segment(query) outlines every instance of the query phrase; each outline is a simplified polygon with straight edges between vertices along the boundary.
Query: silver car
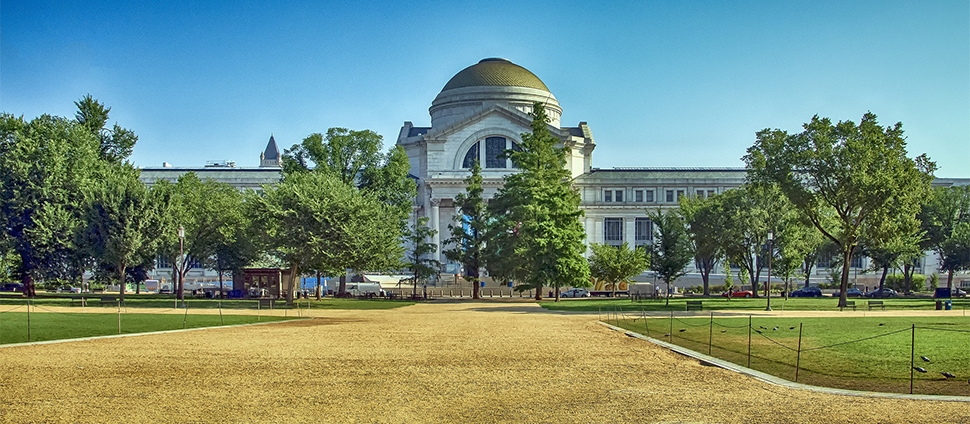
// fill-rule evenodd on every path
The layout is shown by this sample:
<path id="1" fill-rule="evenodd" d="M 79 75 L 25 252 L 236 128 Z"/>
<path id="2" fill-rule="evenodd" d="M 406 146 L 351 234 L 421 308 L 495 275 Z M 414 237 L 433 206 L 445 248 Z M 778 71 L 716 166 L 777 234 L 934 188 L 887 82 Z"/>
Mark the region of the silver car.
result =
<path id="1" fill-rule="evenodd" d="M 586 297 L 590 297 L 590 293 L 584 289 L 574 288 L 561 293 L 559 297 L 566 298 L 573 298 Z"/>

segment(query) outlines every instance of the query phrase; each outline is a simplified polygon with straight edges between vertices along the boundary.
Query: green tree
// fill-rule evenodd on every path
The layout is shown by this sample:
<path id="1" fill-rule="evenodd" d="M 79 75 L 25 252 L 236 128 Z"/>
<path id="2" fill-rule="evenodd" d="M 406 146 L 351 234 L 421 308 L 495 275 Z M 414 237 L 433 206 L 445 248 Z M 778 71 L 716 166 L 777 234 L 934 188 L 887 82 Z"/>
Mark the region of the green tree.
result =
<path id="1" fill-rule="evenodd" d="M 36 295 L 35 280 L 58 276 L 63 269 L 66 258 L 79 249 L 75 242 L 77 233 L 83 226 L 83 196 L 92 181 L 92 169 L 98 165 L 98 140 L 84 127 L 71 120 L 47 115 L 43 115 L 28 122 L 8 114 L 0 114 L 0 179 L 0 227 L 4 233 L 7 246 L 20 257 L 18 273 L 24 286 L 25 295 L 32 297 Z"/>
<path id="2" fill-rule="evenodd" d="M 758 131 L 755 144 L 748 149 L 744 160 L 752 180 L 777 184 L 785 195 L 812 223 L 823 235 L 839 247 L 842 262 L 840 307 L 845 305 L 851 259 L 858 249 L 861 240 L 881 241 L 889 238 L 899 227 L 900 220 L 915 220 L 922 199 L 927 195 L 934 165 L 924 156 L 911 159 L 907 157 L 901 122 L 886 128 L 880 127 L 874 114 L 866 113 L 858 125 L 848 120 L 834 124 L 827 118 L 813 117 L 800 134 L 790 134 L 779 129 Z"/>
<path id="3" fill-rule="evenodd" d="M 76 117 L 77 122 L 86 128 L 100 140 L 99 152 L 102 159 L 112 163 L 120 163 L 124 161 L 130 156 L 137 141 L 137 136 L 130 130 L 123 128 L 115 123 L 111 129 L 105 128 L 111 109 L 93 98 L 89 93 L 74 104 L 77 108 Z"/>
<path id="4" fill-rule="evenodd" d="M 569 170 L 565 169 L 565 148 L 555 147 L 559 140 L 550 133 L 548 117 L 542 104 L 537 102 L 533 106 L 531 132 L 522 134 L 521 150 L 510 150 L 505 153 L 521 172 L 505 176 L 505 185 L 488 204 L 490 216 L 496 217 L 494 232 L 505 236 L 489 240 L 502 244 L 494 251 L 502 253 L 488 258 L 488 264 L 496 263 L 499 274 L 513 273 L 527 288 L 535 289 L 535 300 L 541 300 L 543 287 L 547 285 L 554 287 L 557 300 L 561 286 L 585 287 L 589 285 L 589 268 L 585 256 L 585 233 L 580 220 L 584 213 L 579 208 L 580 196 L 571 186 Z"/>
<path id="5" fill-rule="evenodd" d="M 729 258 L 732 264 L 736 264 L 745 271 L 749 279 L 745 282 L 751 285 L 753 294 L 758 295 L 760 276 L 767 263 L 768 245 L 768 233 L 778 230 L 781 220 L 777 219 L 784 214 L 785 208 L 784 198 L 770 185 L 760 185 L 746 184 L 739 188 L 723 192 L 721 201 L 724 223 L 722 238 L 725 255 Z"/>
<path id="6" fill-rule="evenodd" d="M 725 234 L 725 217 L 720 196 L 716 195 L 705 199 L 693 196 L 680 198 L 680 211 L 685 221 L 695 260 L 699 267 L 703 283 L 703 296 L 710 296 L 709 277 L 716 266 L 718 261 L 723 258 L 725 242 L 722 238 Z"/>
<path id="7" fill-rule="evenodd" d="M 649 251 L 649 267 L 666 285 L 666 304 L 669 305 L 670 289 L 671 284 L 686 273 L 685 268 L 690 262 L 693 256 L 685 224 L 681 216 L 675 211 L 664 213 L 659 209 L 654 213 L 647 212 L 654 224 L 656 235 Z"/>
<path id="8" fill-rule="evenodd" d="M 315 170 L 321 172 L 331 173 L 344 183 L 354 186 L 359 186 L 361 175 L 370 169 L 378 166 L 381 162 L 382 136 L 370 130 L 349 130 L 345 128 L 329 128 L 325 137 L 319 133 L 311 134 L 299 144 L 285 150 L 283 158 L 284 175 L 289 175 L 297 172 Z"/>
<path id="9" fill-rule="evenodd" d="M 120 287 L 119 300 L 124 301 L 125 289 L 129 267 L 140 264 L 142 259 L 143 245 L 151 244 L 150 231 L 157 222 L 147 187 L 138 180 L 139 171 L 126 163 L 105 168 L 88 194 L 86 201 L 86 219 L 85 240 L 86 251 L 99 263 L 110 264 L 116 273 Z"/>
<path id="10" fill-rule="evenodd" d="M 970 252 L 967 248 L 968 243 L 964 239 L 970 225 L 970 186 L 956 186 L 952 187 L 938 187 L 933 190 L 929 201 L 924 204 L 919 215 L 921 227 L 925 233 L 925 246 L 931 249 L 937 254 L 940 269 L 947 272 L 947 287 L 952 290 L 953 273 L 962 269 L 970 268 Z"/>
<path id="11" fill-rule="evenodd" d="M 445 242 L 452 247 L 444 252 L 449 260 L 462 264 L 465 271 L 463 278 L 472 284 L 474 299 L 480 299 L 480 273 L 485 257 L 486 238 L 489 219 L 483 195 L 481 169 L 479 163 L 475 161 L 469 177 L 464 180 L 467 187 L 465 193 L 458 194 L 455 198 L 455 205 L 461 213 L 456 215 L 455 222 L 448 225 L 452 236 Z"/>
<path id="12" fill-rule="evenodd" d="M 436 231 L 428 227 L 429 217 L 420 217 L 415 224 L 407 236 L 406 241 L 408 245 L 406 263 L 408 270 L 411 272 L 413 281 L 412 298 L 417 296 L 417 288 L 419 281 L 426 280 L 431 277 L 438 274 L 441 265 L 439 261 L 433 258 L 433 254 L 437 252 L 437 245 L 428 240 L 435 235 Z"/>
<path id="13" fill-rule="evenodd" d="M 617 288 L 621 282 L 626 281 L 648 269 L 649 263 L 646 250 L 642 247 L 631 249 L 626 242 L 617 247 L 603 244 L 591 244 L 592 255 L 588 258 L 591 276 L 609 283 L 612 287 L 612 294 L 615 298 Z"/>
<path id="14" fill-rule="evenodd" d="M 409 176 L 410 164 L 407 154 L 402 146 L 394 146 L 380 162 L 378 166 L 367 168 L 362 172 L 361 181 L 361 190 L 374 192 L 378 199 L 387 204 L 395 211 L 397 220 L 404 228 L 412 211 L 417 190 L 416 182 Z"/>

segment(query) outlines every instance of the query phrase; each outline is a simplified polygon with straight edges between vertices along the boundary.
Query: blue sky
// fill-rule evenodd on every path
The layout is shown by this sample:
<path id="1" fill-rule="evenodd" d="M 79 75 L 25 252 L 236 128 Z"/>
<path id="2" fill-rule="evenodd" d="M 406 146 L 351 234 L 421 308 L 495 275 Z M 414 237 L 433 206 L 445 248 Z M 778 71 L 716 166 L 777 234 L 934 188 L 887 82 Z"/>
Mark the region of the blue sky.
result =
<path id="1" fill-rule="evenodd" d="M 132 159 L 139 166 L 159 166 L 164 160 L 178 166 L 199 166 L 210 160 L 235 160 L 239 166 L 254 166 L 271 133 L 283 149 L 314 133 L 336 126 L 377 131 L 391 147 L 404 120 L 429 126 L 428 106 L 452 75 L 486 57 L 504 57 L 532 71 L 545 82 L 564 108 L 563 125 L 588 121 L 596 141 L 594 167 L 673 166 L 744 166 L 740 159 L 760 128 L 797 130 L 814 115 L 857 122 L 867 110 L 877 114 L 883 126 L 902 121 L 911 155 L 926 153 L 941 166 L 937 176 L 970 178 L 970 2 L 963 0 L 840 2 L 801 1 L 587 2 L 570 1 L 488 2 L 173 2 L 60 2 L 4 0 L 0 5 L 0 110 L 29 118 L 45 113 L 73 117 L 75 100 L 89 93 L 112 108 L 111 119 L 139 135 Z"/>

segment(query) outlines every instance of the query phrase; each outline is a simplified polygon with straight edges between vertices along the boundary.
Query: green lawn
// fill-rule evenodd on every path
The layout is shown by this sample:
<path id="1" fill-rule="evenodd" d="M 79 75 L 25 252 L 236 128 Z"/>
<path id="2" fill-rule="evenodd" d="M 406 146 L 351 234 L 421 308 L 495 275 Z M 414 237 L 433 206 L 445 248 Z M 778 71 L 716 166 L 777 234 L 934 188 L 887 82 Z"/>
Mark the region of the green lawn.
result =
<path id="1" fill-rule="evenodd" d="M 671 298 L 667 306 L 663 300 L 646 300 L 639 302 L 626 298 L 602 298 L 568 299 L 557 302 L 548 300 L 540 302 L 541 307 L 552 310 L 595 312 L 609 310 L 638 311 L 684 311 L 686 300 L 702 301 L 704 310 L 742 311 L 747 310 L 765 310 L 767 302 L 765 298 L 737 299 L 728 299 L 718 296 L 708 298 L 696 296 Z M 771 306 L 773 310 L 822 311 L 837 311 L 838 299 L 829 297 L 817 298 L 792 298 L 788 299 L 772 297 Z M 884 301 L 887 310 L 935 310 L 935 298 L 892 298 L 890 299 L 875 299 Z M 966 298 L 953 298 L 953 310 L 970 310 L 970 300 Z M 853 298 L 857 308 L 863 310 L 867 309 L 867 301 L 874 299 Z"/>
<path id="2" fill-rule="evenodd" d="M 329 297 L 317 301 L 313 298 L 296 300 L 293 306 L 287 307 L 284 301 L 275 301 L 274 308 L 303 309 L 309 307 L 313 309 L 391 309 L 415 304 L 411 301 L 379 299 L 340 299 Z M 258 301 L 254 299 L 228 299 L 224 300 L 186 297 L 184 304 L 190 309 L 246 309 L 257 310 Z M 143 295 L 125 294 L 125 308 L 174 308 L 176 304 L 175 296 L 155 295 Z M 72 302 L 71 297 L 76 295 L 45 293 L 38 293 L 38 297 L 30 300 L 33 305 L 44 306 L 66 306 L 81 307 L 79 302 Z M 22 305 L 26 303 L 27 299 L 19 295 L 3 294 L 0 298 L 0 311 L 6 306 Z M 83 294 L 88 300 L 88 306 L 101 306 L 100 300 L 102 296 L 118 297 L 117 293 L 105 294 Z M 179 300 L 178 305 L 182 306 L 183 302 Z"/>
<path id="3" fill-rule="evenodd" d="M 915 366 L 927 369 L 926 373 L 914 372 L 914 393 L 970 396 L 970 318 L 961 317 L 791 318 L 752 318 L 750 366 L 748 362 L 749 318 L 678 318 L 662 317 L 633 320 L 629 314 L 618 322 L 621 327 L 742 365 L 792 381 L 796 379 L 796 360 L 799 364 L 797 382 L 813 385 L 869 391 L 909 393 L 913 331 L 915 324 Z M 802 327 L 801 354 L 799 362 L 799 325 Z M 941 372 L 953 373 L 957 378 L 947 380 Z M 925 356 L 931 360 L 924 362 L 919 356 Z"/>
<path id="4" fill-rule="evenodd" d="M 28 315 L 22 307 L 13 312 L 10 305 L 0 305 L 0 344 L 18 343 L 77 338 L 119 334 L 119 314 L 115 313 L 111 314 L 35 312 L 30 313 L 28 330 Z M 196 315 L 173 312 L 169 314 L 138 314 L 128 313 L 120 315 L 121 334 L 128 334 L 179 329 L 278 321 L 297 318 L 293 317 L 288 318 L 250 315 Z"/>

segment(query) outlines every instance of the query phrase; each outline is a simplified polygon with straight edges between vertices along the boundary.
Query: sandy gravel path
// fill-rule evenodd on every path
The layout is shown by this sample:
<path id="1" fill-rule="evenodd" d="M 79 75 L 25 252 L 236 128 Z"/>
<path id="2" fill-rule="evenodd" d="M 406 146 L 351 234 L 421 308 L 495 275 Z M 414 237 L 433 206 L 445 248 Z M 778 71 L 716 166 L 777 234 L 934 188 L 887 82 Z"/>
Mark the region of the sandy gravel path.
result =
<path id="1" fill-rule="evenodd" d="M 385 311 L 313 311 L 315 318 L 307 321 L 0 349 L 0 422 L 379 422 L 402 423 L 445 422 L 549 422 L 604 423 L 608 422 L 805 423 L 970 422 L 970 403 L 915 401 L 836 396 L 777 387 L 686 358 L 596 324 L 596 315 L 551 313 L 529 303 L 459 302 L 423 304 Z"/>

